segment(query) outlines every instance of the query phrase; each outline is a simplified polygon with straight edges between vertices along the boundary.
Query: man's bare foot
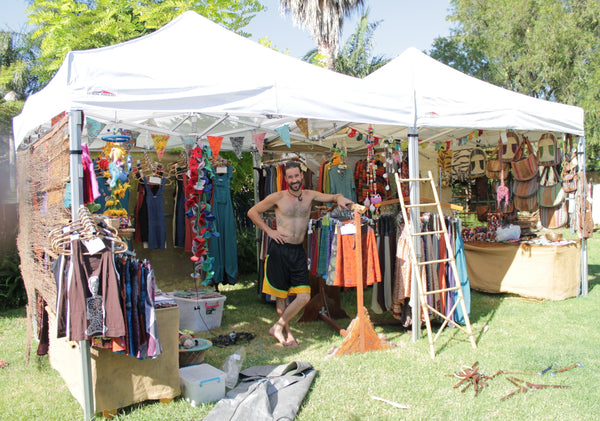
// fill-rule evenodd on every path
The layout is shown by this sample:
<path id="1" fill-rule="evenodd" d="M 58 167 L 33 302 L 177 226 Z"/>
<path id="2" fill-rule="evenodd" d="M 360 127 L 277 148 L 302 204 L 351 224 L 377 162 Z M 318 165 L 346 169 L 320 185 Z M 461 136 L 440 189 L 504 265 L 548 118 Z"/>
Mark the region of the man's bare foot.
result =
<path id="1" fill-rule="evenodd" d="M 275 323 L 269 330 L 269 334 L 270 334 L 276 338 L 279 342 L 281 344 L 285 346 L 287 346 L 286 339 L 283 334 L 283 327 L 280 323 Z"/>
<path id="2" fill-rule="evenodd" d="M 295 339 L 293 335 L 289 326 L 286 326 L 285 330 L 286 332 L 286 340 L 284 344 L 285 346 L 296 347 L 298 346 L 298 342 Z"/>

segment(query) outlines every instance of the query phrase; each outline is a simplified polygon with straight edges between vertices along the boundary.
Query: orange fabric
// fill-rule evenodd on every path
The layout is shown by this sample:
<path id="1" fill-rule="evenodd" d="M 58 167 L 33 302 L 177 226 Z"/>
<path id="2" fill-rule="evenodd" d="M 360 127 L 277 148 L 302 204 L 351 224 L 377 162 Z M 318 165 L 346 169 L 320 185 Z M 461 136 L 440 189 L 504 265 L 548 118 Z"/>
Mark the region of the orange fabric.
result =
<path id="1" fill-rule="evenodd" d="M 354 247 L 355 235 L 343 235 L 338 231 L 337 235 L 338 247 L 336 258 L 336 268 L 333 286 L 356 287 L 358 278 L 357 269 L 358 263 Z M 365 231 L 363 227 L 361 238 L 362 248 L 362 267 L 363 271 L 362 276 L 363 286 L 371 285 L 376 282 L 381 282 L 381 273 L 377 246 L 374 231 L 371 227 L 367 227 Z"/>

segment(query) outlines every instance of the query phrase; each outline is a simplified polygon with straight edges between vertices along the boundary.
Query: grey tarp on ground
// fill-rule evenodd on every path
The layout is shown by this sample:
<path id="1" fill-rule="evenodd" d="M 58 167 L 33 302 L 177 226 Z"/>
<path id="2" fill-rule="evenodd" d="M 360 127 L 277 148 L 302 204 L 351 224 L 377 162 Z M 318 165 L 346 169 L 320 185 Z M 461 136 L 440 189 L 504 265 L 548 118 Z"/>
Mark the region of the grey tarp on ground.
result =
<path id="1" fill-rule="evenodd" d="M 204 419 L 204 421 L 230 421 L 293 420 L 316 375 L 316 371 L 309 362 L 296 361 L 291 363 L 282 365 L 271 365 L 250 367 L 240 373 L 240 383 L 221 400 L 217 404 Z"/>

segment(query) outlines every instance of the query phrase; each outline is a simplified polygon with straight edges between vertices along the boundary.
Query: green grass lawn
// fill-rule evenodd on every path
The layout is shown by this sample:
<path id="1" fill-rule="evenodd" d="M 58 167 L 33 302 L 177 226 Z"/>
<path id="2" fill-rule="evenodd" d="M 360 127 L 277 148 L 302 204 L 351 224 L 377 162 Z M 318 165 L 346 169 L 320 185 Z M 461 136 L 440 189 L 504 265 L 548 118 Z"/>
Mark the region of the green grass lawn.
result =
<path id="1" fill-rule="evenodd" d="M 589 258 L 589 295 L 557 302 L 533 300 L 509 295 L 494 295 L 472 292 L 471 320 L 478 347 L 474 350 L 465 334 L 457 329 L 446 329 L 436 343 L 436 358 L 431 360 L 425 329 L 419 342 L 411 342 L 411 333 L 397 325 L 376 323 L 383 318 L 390 320 L 390 315 L 372 316 L 378 333 L 384 333 L 395 346 L 389 350 L 342 356 L 327 356 L 328 350 L 343 343 L 340 334 L 323 321 L 293 324 L 294 333 L 301 345 L 296 349 L 278 346 L 266 331 L 275 321 L 275 306 L 259 301 L 254 280 L 245 280 L 221 290 L 227 296 L 221 327 L 198 335 L 208 338 L 233 331 L 254 333 L 256 337 L 246 347 L 247 358 L 244 366 L 284 363 L 295 360 L 308 361 L 316 367 L 318 374 L 297 416 L 296 420 L 386 420 L 409 419 L 457 420 L 508 419 L 563 420 L 594 420 L 600 418 L 600 279 L 600 234 L 596 233 L 588 242 Z M 37 357 L 33 351 L 29 366 L 24 365 L 26 325 L 24 308 L 0 313 L 0 358 L 9 364 L 0 370 L 0 420 L 70 420 L 83 419 L 83 410 L 72 396 L 58 373 L 49 366 L 47 357 Z M 448 375 L 476 362 L 483 373 L 491 375 L 499 370 L 538 372 L 552 364 L 558 369 L 579 362 L 584 366 L 551 376 L 513 375 L 521 379 L 536 383 L 568 385 L 566 389 L 551 388 L 529 391 L 501 401 L 503 397 L 517 388 L 507 380 L 508 375 L 496 376 L 476 397 L 471 387 L 461 394 L 461 388 L 452 388 L 459 380 Z M 148 402 L 121 409 L 117 418 L 124 420 L 199 420 L 209 412 L 213 404 L 194 408 L 179 397 L 169 404 Z M 235 351 L 235 347 L 213 347 L 207 353 L 205 361 L 219 369 L 226 357 Z M 351 315 L 356 315 L 356 294 L 350 291 L 342 293 L 342 307 Z M 377 396 L 411 407 L 401 410 L 370 397 Z M 350 318 L 336 321 L 347 328 Z M 370 303 L 370 289 L 365 292 L 365 302 Z"/>

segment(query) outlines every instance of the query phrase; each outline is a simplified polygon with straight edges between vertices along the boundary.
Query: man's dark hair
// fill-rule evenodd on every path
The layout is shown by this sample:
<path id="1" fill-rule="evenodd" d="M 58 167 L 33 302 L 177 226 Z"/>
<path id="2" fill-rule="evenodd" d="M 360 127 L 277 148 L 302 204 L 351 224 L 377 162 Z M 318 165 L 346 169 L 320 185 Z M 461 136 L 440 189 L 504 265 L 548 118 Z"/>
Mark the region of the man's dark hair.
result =
<path id="1" fill-rule="evenodd" d="M 287 170 L 293 168 L 298 168 L 302 173 L 302 169 L 300 163 L 296 161 L 289 161 L 285 164 L 284 171 L 284 175 L 288 174 L 287 173 Z"/>

